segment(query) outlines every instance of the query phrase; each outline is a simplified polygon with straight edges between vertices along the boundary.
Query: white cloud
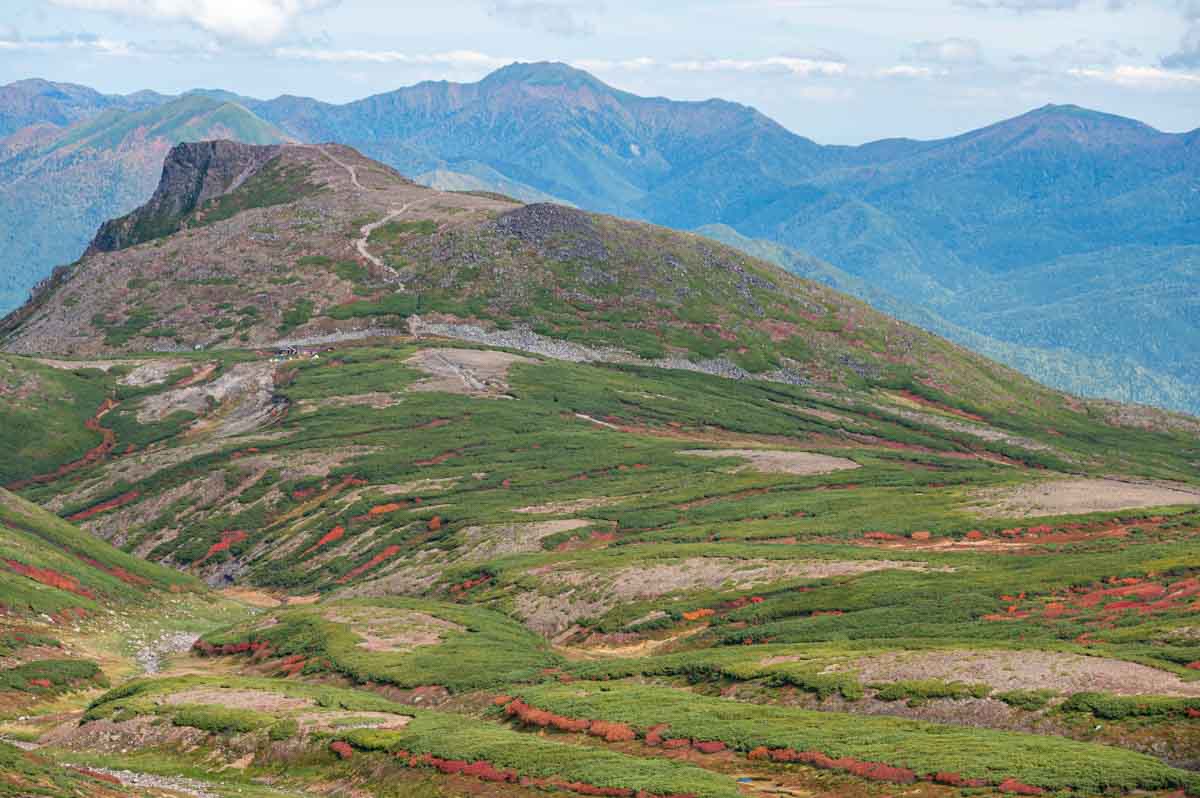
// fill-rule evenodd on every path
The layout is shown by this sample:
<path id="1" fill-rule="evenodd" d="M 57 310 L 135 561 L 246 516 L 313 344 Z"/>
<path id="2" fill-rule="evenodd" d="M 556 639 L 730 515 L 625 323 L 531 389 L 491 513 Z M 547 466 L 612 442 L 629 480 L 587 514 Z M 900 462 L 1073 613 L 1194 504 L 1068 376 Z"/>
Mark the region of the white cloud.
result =
<path id="1" fill-rule="evenodd" d="M 277 39 L 289 29 L 299 16 L 335 5 L 338 0 L 51 0 L 55 5 L 83 10 L 114 13 L 165 21 L 188 23 L 221 37 L 243 40 L 254 43 L 266 43 Z"/>
<path id="2" fill-rule="evenodd" d="M 786 56 L 777 56 L 767 58 L 749 60 L 733 59 L 690 60 L 670 62 L 669 68 L 676 71 L 691 72 L 784 72 L 803 77 L 822 76 L 841 76 L 848 72 L 845 62 Z"/>
<path id="3" fill-rule="evenodd" d="M 572 65 L 580 69 L 596 72 L 615 71 L 615 70 L 638 71 L 645 70 L 659 65 L 655 59 L 643 56 L 635 58 L 618 60 L 596 59 L 582 59 L 571 61 Z"/>
<path id="4" fill-rule="evenodd" d="M 1200 88 L 1200 74 L 1170 70 L 1152 66 L 1120 65 L 1112 68 L 1073 68 L 1066 71 L 1069 75 L 1083 79 L 1095 80 L 1130 88 L 1164 89 L 1169 88 Z"/>
<path id="5" fill-rule="evenodd" d="M 323 62 L 375 63 L 379 64 L 396 63 L 414 65 L 441 65 L 455 67 L 498 67 L 513 62 L 512 58 L 501 58 L 470 50 L 461 50 L 422 54 L 415 54 L 383 50 L 336 49 L 281 47 L 274 50 L 276 57 Z"/>
<path id="6" fill-rule="evenodd" d="M 591 72 L 638 71 L 662 69 L 679 72 L 752 72 L 785 74 L 805 77 L 818 76 L 848 76 L 847 64 L 840 61 L 784 56 L 772 57 L 754 60 L 724 59 L 670 61 L 663 62 L 643 56 L 621 60 L 592 58 L 572 59 L 571 65 Z M 424 54 L 399 51 L 286 46 L 273 49 L 275 57 L 323 62 L 428 65 L 438 65 L 467 68 L 496 68 L 520 60 L 469 50 L 459 50 Z"/>
<path id="7" fill-rule="evenodd" d="M 876 76 L 886 78 L 929 78 L 947 74 L 947 70 L 924 66 L 920 66 L 909 64 L 900 64 L 878 70 Z"/>
<path id="8" fill-rule="evenodd" d="M 548 33 L 564 36 L 588 36 L 595 33 L 595 25 L 587 16 L 603 11 L 603 4 L 588 0 L 494 0 L 490 3 L 489 12 L 492 16 L 520 27 L 538 29 Z"/>
<path id="9" fill-rule="evenodd" d="M 113 56 L 127 56 L 134 55 L 134 47 L 128 42 L 100 37 L 89 34 L 69 34 L 51 37 L 23 38 L 14 30 L 10 30 L 0 36 L 0 52 L 39 52 L 70 50 L 88 51 L 102 55 Z"/>
<path id="10" fill-rule="evenodd" d="M 946 39 L 916 42 L 912 47 L 912 59 L 921 62 L 940 64 L 978 64 L 982 59 L 982 46 L 977 40 L 967 38 L 951 37 Z"/>
<path id="11" fill-rule="evenodd" d="M 1078 8 L 1081 4 L 1081 0 L 954 0 L 955 5 L 980 9 L 1002 9 L 1019 12 L 1069 10 Z M 1119 7 L 1120 3 L 1110 0 L 1109 7 Z"/>

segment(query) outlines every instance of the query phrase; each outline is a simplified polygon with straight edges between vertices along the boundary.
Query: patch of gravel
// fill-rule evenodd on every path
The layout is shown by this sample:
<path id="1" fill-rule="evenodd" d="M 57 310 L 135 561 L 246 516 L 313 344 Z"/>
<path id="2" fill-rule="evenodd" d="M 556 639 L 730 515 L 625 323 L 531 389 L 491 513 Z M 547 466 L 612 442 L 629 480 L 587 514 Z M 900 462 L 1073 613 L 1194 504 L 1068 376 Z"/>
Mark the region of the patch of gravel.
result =
<path id="1" fill-rule="evenodd" d="M 540 514 L 544 515 L 574 513 L 619 503 L 632 499 L 634 497 L 622 496 L 605 496 L 603 497 L 587 497 L 579 499 L 514 508 L 512 512 L 524 514 Z"/>
<path id="2" fill-rule="evenodd" d="M 1051 480 L 1013 487 L 982 490 L 974 494 L 975 503 L 968 510 L 990 517 L 1030 517 L 1088 513 L 1162 506 L 1200 504 L 1200 489 L 1180 483 L 1138 482 L 1107 478 Z"/>
<path id="3" fill-rule="evenodd" d="M 485 345 L 514 349 L 558 360 L 587 363 L 594 362 L 623 363 L 697 372 L 735 380 L 760 380 L 804 386 L 812 381 L 798 371 L 784 369 L 758 374 L 748 372 L 725 358 L 717 358 L 694 361 L 684 357 L 670 357 L 655 359 L 643 359 L 628 351 L 613 347 L 592 347 L 540 335 L 527 328 L 515 328 L 507 330 L 488 330 L 472 324 L 427 321 L 413 315 L 408 320 L 410 333 L 415 336 L 438 336 Z"/>
<path id="4" fill-rule="evenodd" d="M 408 390 L 443 392 L 470 395 L 504 395 L 509 389 L 507 378 L 508 372 L 513 364 L 536 362 L 529 358 L 499 351 L 440 348 L 420 350 L 406 360 L 406 364 L 422 371 L 431 376 L 410 386 Z"/>
<path id="5" fill-rule="evenodd" d="M 831 666 L 825 672 L 856 671 L 863 682 L 888 682 L 911 679 L 936 679 L 987 684 L 997 690 L 1028 689 L 1052 689 L 1065 694 L 1089 691 L 1100 691 L 1123 695 L 1162 695 L 1200 698 L 1200 682 L 1187 682 L 1169 672 L 1122 660 L 1059 652 L 1029 650 L 1017 651 L 988 651 L 952 650 L 947 651 L 893 652 L 859 659 Z"/>
<path id="6" fill-rule="evenodd" d="M 463 530 L 464 549 L 460 559 L 468 561 L 482 561 L 509 554 L 541 551 L 544 538 L 560 533 L 592 526 L 595 522 L 582 519 L 562 519 L 549 521 L 469 527 Z"/>
<path id="7" fill-rule="evenodd" d="M 134 387 L 144 387 L 162 384 L 172 372 L 186 365 L 186 361 L 169 359 L 156 359 L 138 366 L 117 382 L 122 385 Z"/>
<path id="8" fill-rule="evenodd" d="M 530 591 L 519 594 L 515 600 L 516 615 L 521 618 L 526 627 L 547 638 L 552 638 L 573 627 L 576 621 L 601 615 L 616 605 L 604 599 L 583 597 L 582 591 L 569 590 L 557 595 L 549 596 Z"/>
<path id="9" fill-rule="evenodd" d="M 516 613 L 530 629 L 551 638 L 578 621 L 602 615 L 622 603 L 705 589 L 745 589 L 789 579 L 803 578 L 814 579 L 862 574 L 881 570 L 952 571 L 948 568 L 933 568 L 924 562 L 883 560 L 777 560 L 692 557 L 685 560 L 644 566 L 629 566 L 612 571 L 571 570 L 558 563 L 531 569 L 528 574 L 543 580 L 547 586 L 564 589 L 552 595 L 526 592 L 516 598 Z"/>
<path id="10" fill-rule="evenodd" d="M 403 336 L 405 332 L 399 329 L 388 327 L 377 327 L 373 326 L 362 329 L 342 331 L 328 334 L 291 338 L 281 338 L 268 345 L 276 348 L 295 347 L 304 347 L 361 340 L 367 338 L 381 338 Z"/>
<path id="11" fill-rule="evenodd" d="M 166 695 L 161 702 L 169 705 L 192 704 L 211 705 L 266 712 L 299 709 L 313 706 L 313 700 L 305 698 L 296 698 L 265 690 L 234 689 L 201 687 Z"/>
<path id="12" fill-rule="evenodd" d="M 849 459 L 816 453 L 808 452 L 781 450 L 740 449 L 724 449 L 712 450 L 696 449 L 680 451 L 679 454 L 712 458 L 723 458 L 736 457 L 747 461 L 747 465 L 741 467 L 737 470 L 751 470 L 767 473 L 782 473 L 800 475 L 815 475 L 860 468 L 859 464 Z"/>
<path id="13" fill-rule="evenodd" d="M 447 634 L 465 632 L 464 626 L 419 611 L 376 607 L 360 607 L 346 606 L 326 611 L 324 617 L 330 621 L 349 625 L 353 633 L 361 638 L 358 647 L 369 651 L 397 653 L 410 651 L 418 647 L 438 645 Z"/>
<path id="14" fill-rule="evenodd" d="M 274 364 L 267 362 L 239 363 L 212 382 L 175 389 L 147 397 L 138 408 L 137 421 L 143 424 L 158 422 L 179 411 L 185 411 L 201 415 L 206 413 L 215 405 L 223 405 L 220 419 L 212 431 L 222 437 L 246 434 L 271 422 L 282 409 L 274 395 Z M 205 425 L 201 419 L 197 424 Z"/>
<path id="15" fill-rule="evenodd" d="M 563 569 L 560 563 L 531 570 L 530 575 L 541 576 L 547 583 L 580 587 L 602 588 L 617 602 L 658 597 L 674 593 L 697 589 L 744 589 L 787 579 L 819 579 L 842 576 L 849 576 L 885 570 L 932 571 L 950 571 L 950 568 L 933 568 L 921 561 L 867 560 L 781 560 L 693 557 L 678 562 L 628 566 L 612 572 Z"/>
<path id="16" fill-rule="evenodd" d="M 107 768 L 86 766 L 85 770 L 113 777 L 121 781 L 123 785 L 146 789 L 164 790 L 184 794 L 193 798 L 220 798 L 219 794 L 209 791 L 207 783 L 183 777 L 169 777 L 126 770 L 116 770 Z"/>
<path id="17" fill-rule="evenodd" d="M 186 653 L 200 636 L 196 634 L 187 632 L 167 632 L 156 639 L 138 647 L 134 657 L 145 674 L 152 675 L 161 672 L 166 661 L 171 655 Z"/>

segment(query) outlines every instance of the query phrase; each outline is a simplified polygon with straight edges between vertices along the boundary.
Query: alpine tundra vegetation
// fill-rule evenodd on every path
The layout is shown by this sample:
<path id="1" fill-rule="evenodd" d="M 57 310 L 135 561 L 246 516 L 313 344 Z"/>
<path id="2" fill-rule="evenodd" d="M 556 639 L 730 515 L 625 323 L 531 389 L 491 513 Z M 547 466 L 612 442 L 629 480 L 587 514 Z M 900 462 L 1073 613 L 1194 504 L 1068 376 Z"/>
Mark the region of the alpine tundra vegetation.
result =
<path id="1" fill-rule="evenodd" d="M 148 203 L 102 225 L 81 259 L 56 271 L 0 328 L 0 796 L 598 796 L 668 798 L 1200 795 L 1200 421 L 1182 414 L 1074 397 L 711 238 L 499 193 L 429 189 L 344 145 L 281 143 L 216 140 L 174 146 Z"/>

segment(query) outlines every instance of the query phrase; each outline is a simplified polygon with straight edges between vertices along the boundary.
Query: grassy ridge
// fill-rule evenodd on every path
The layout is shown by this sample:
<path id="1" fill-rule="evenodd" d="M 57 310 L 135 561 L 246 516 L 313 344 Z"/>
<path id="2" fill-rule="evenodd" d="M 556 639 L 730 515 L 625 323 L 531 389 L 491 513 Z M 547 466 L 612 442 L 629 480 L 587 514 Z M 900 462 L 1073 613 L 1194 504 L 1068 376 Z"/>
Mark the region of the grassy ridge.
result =
<path id="1" fill-rule="evenodd" d="M 445 759 L 463 760 L 468 762 L 487 761 L 500 768 L 510 768 L 525 776 L 583 783 L 596 786 L 642 790 L 655 795 L 692 795 L 698 798 L 733 798 L 741 794 L 730 777 L 710 772 L 695 766 L 662 760 L 641 758 L 581 745 L 570 745 L 451 715 L 419 712 L 405 729 L 398 731 L 355 730 L 341 736 L 358 749 L 394 752 L 427 753 Z"/>
<path id="2" fill-rule="evenodd" d="M 330 669 L 362 683 L 374 682 L 408 688 L 439 684 L 457 692 L 537 679 L 540 670 L 561 664 L 561 659 L 552 653 L 546 642 L 515 622 L 486 609 L 404 598 L 357 599 L 323 604 L 318 607 L 283 610 L 272 613 L 273 624 L 265 627 L 257 621 L 204 635 L 201 642 L 214 646 L 235 645 L 242 642 L 267 643 L 275 656 L 303 656 L 311 663 L 306 673 Z M 362 638 L 354 632 L 352 625 L 327 619 L 330 613 L 359 611 L 366 617 L 385 614 L 389 610 L 409 610 L 461 625 L 462 631 L 440 631 L 443 640 L 433 645 L 421 645 L 394 652 L 368 650 L 360 645 Z"/>
<path id="3" fill-rule="evenodd" d="M 569 717 L 608 720 L 630 724 L 641 731 L 662 723 L 670 725 L 668 736 L 722 742 L 742 752 L 759 747 L 819 751 L 836 758 L 845 756 L 910 768 L 920 774 L 948 771 L 997 783 L 1011 777 L 1040 787 L 1100 793 L 1110 789 L 1162 789 L 1185 786 L 1200 790 L 1196 775 L 1167 766 L 1152 757 L 1119 749 L 1044 736 L 947 726 L 922 722 L 736 703 L 665 688 L 583 682 L 518 689 L 517 694 L 534 706 Z"/>
<path id="4" fill-rule="evenodd" d="M 14 611 L 51 614 L 75 607 L 93 610 L 108 604 L 142 604 L 152 599 L 154 590 L 200 590 L 201 584 L 195 578 L 141 559 L 121 551 L 15 495 L 0 489 L 0 566 L 0 603 Z"/>
<path id="5" fill-rule="evenodd" d="M 5 454 L 0 460 L 0 486 L 50 472 L 59 466 L 78 459 L 101 442 L 100 433 L 85 428 L 85 423 L 96 413 L 112 388 L 112 380 L 98 370 L 86 369 L 82 363 L 79 369 L 72 371 L 42 365 L 29 358 L 0 354 L 0 448 Z"/>

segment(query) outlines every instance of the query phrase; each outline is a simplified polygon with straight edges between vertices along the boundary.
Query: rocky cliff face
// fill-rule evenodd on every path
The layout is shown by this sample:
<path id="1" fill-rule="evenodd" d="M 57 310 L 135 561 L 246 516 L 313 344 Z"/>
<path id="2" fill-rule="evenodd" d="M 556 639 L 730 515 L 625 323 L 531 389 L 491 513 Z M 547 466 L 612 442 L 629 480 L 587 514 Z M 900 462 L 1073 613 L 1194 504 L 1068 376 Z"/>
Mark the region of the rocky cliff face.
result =
<path id="1" fill-rule="evenodd" d="M 228 140 L 181 143 L 175 146 L 166 157 L 158 188 L 147 203 L 129 214 L 103 223 L 85 254 L 118 250 L 178 231 L 182 218 L 203 203 L 235 189 L 280 152 L 280 145 L 250 145 Z"/>

